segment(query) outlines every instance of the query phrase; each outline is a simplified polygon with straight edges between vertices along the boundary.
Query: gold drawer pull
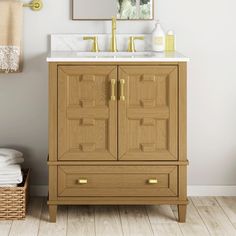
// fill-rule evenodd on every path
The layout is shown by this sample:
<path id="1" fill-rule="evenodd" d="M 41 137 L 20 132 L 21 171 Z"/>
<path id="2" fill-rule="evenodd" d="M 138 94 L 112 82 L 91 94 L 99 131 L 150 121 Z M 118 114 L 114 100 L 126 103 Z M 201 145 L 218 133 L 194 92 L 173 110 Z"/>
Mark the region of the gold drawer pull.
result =
<path id="1" fill-rule="evenodd" d="M 124 79 L 120 79 L 120 99 L 121 101 L 125 101 L 124 90 L 125 80 Z"/>
<path id="2" fill-rule="evenodd" d="M 111 101 L 115 101 L 116 100 L 115 93 L 115 86 L 116 80 L 115 79 L 111 79 Z"/>
<path id="3" fill-rule="evenodd" d="M 87 184 L 88 182 L 88 180 L 86 179 L 79 179 L 78 182 L 80 184 Z"/>
<path id="4" fill-rule="evenodd" d="M 158 180 L 156 179 L 149 179 L 148 182 L 148 184 L 157 184 L 158 182 Z"/>

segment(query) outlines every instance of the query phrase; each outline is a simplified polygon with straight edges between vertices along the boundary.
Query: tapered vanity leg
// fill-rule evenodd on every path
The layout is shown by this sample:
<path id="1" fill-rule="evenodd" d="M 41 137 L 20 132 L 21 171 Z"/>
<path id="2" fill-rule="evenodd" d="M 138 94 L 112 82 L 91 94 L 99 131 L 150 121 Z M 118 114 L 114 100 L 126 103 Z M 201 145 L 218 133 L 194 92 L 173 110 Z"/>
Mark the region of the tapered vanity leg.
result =
<path id="1" fill-rule="evenodd" d="M 180 223 L 182 223 L 186 222 L 186 215 L 187 205 L 178 205 L 178 215 L 179 219 L 178 219 Z"/>
<path id="2" fill-rule="evenodd" d="M 57 205 L 49 205 L 49 212 L 50 222 L 55 223 L 56 222 L 57 210 Z"/>

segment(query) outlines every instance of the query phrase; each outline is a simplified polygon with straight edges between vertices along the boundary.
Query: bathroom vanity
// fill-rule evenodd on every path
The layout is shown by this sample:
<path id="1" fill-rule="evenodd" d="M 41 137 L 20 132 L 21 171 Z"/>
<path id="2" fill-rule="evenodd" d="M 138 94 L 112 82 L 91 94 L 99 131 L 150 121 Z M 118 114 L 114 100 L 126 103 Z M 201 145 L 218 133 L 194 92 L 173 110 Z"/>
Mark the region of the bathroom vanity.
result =
<path id="1" fill-rule="evenodd" d="M 187 195 L 186 191 L 187 183 L 187 173 L 186 116 L 186 69 L 188 59 L 178 53 L 154 53 L 150 52 L 142 53 L 89 53 L 62 51 L 55 51 L 46 59 L 49 63 L 49 195 L 48 202 L 51 222 L 56 222 L 57 205 L 113 205 L 139 205 L 174 204 L 178 205 L 179 221 L 184 222 L 186 217 Z"/>

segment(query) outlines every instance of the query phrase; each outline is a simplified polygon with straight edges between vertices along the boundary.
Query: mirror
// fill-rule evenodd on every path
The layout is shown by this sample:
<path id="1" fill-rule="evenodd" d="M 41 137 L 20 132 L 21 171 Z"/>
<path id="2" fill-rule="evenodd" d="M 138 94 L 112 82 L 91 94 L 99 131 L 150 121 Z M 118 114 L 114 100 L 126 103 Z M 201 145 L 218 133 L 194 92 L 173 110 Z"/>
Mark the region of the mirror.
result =
<path id="1" fill-rule="evenodd" d="M 73 20 L 110 20 L 113 16 L 117 16 L 117 19 L 124 20 L 153 20 L 153 0 L 73 0 Z"/>

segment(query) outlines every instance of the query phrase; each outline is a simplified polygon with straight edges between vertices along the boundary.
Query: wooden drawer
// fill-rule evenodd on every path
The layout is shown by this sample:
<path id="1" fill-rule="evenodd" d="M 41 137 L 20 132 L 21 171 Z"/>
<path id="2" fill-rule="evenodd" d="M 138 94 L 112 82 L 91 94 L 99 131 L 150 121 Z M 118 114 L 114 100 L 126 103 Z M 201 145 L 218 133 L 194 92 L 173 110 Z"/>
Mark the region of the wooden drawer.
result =
<path id="1" fill-rule="evenodd" d="M 177 166 L 58 166 L 58 196 L 98 196 L 171 196 L 177 196 Z M 157 180 L 157 183 L 148 183 L 153 180 Z"/>

